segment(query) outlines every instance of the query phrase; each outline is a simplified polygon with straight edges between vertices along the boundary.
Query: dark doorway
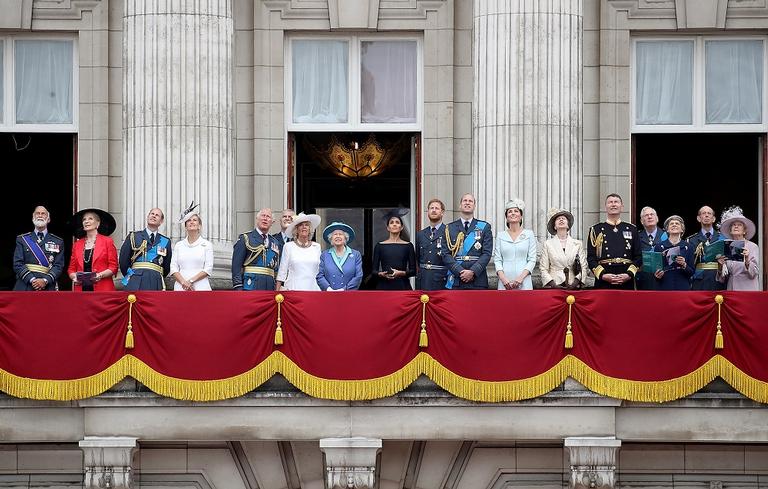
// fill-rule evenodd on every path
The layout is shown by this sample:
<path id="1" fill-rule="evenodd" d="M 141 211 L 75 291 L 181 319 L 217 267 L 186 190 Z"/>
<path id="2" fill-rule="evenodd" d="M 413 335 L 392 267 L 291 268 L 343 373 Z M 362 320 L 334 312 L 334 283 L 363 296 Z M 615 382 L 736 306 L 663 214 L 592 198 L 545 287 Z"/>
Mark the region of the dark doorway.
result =
<path id="1" fill-rule="evenodd" d="M 0 193 L 0 207 L 7 210 L 8 223 L 0 229 L 0 290 L 11 290 L 14 285 L 13 257 L 16 236 L 33 230 L 32 214 L 36 205 L 44 205 L 51 215 L 50 232 L 59 236 L 64 240 L 67 263 L 70 255 L 72 235 L 67 223 L 73 213 L 74 201 L 73 171 L 76 135 L 72 134 L 4 133 L 0 135 L 0 162 L 6 190 Z M 72 286 L 65 271 L 59 281 L 60 290 L 69 290 Z"/>
<path id="2" fill-rule="evenodd" d="M 643 206 L 650 206 L 656 209 L 661 225 L 668 215 L 678 214 L 685 220 L 686 236 L 696 232 L 699 228 L 696 218 L 698 209 L 705 204 L 713 208 L 719 220 L 723 210 L 733 205 L 740 205 L 746 216 L 753 220 L 758 227 L 758 232 L 754 238 L 756 242 L 762 231 L 759 220 L 759 186 L 761 139 L 760 134 L 642 134 L 634 136 L 635 166 L 635 215 L 631 216 L 633 222 L 639 222 L 639 213 Z"/>
<path id="3" fill-rule="evenodd" d="M 411 190 L 413 138 L 416 134 L 404 133 L 295 133 L 296 149 L 296 211 L 319 212 L 323 218 L 323 226 L 333 221 L 342 220 L 353 226 L 357 234 L 356 241 L 351 245 L 363 254 L 363 267 L 366 278 L 370 275 L 373 249 L 376 242 L 386 238 L 386 228 L 382 217 L 387 210 L 397 207 L 410 208 Z M 381 149 L 395 151 L 390 164 L 379 173 L 364 177 L 353 178 L 342 175 L 340 171 L 332 167 L 332 163 L 320 156 L 335 140 L 351 148 L 361 148 L 372 136 Z M 318 233 L 317 239 L 322 243 L 322 238 Z M 409 237 L 413 235 L 412 230 L 408 229 Z"/>

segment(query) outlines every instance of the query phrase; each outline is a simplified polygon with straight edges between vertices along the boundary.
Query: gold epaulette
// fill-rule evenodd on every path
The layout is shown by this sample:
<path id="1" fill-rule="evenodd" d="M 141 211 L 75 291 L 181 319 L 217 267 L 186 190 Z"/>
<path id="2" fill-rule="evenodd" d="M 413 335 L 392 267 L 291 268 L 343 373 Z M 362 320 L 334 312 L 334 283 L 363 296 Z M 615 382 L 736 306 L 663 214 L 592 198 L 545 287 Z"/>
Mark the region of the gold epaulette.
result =
<path id="1" fill-rule="evenodd" d="M 604 239 L 604 235 L 602 231 L 596 236 L 594 234 L 594 226 L 590 228 L 590 232 L 589 239 L 590 237 L 590 242 L 595 251 L 597 258 L 600 258 L 602 254 L 602 246 Z"/>

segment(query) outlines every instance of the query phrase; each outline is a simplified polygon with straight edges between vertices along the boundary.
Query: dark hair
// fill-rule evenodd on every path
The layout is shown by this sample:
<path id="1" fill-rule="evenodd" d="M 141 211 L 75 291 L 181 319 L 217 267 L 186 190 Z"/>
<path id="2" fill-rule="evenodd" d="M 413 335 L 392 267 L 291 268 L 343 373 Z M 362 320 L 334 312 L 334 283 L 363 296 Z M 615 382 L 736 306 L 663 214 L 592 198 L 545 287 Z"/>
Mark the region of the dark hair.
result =
<path id="1" fill-rule="evenodd" d="M 400 222 L 401 226 L 400 238 L 405 241 L 410 241 L 408 233 L 405 224 L 400 215 L 391 213 L 387 215 L 387 219 L 386 221 L 387 227 L 392 219 L 396 219 Z"/>
<path id="2" fill-rule="evenodd" d="M 440 199 L 434 198 L 427 203 L 427 208 L 428 208 L 432 205 L 430 204 L 436 203 L 440 204 L 441 210 L 445 211 L 445 206 L 443 202 Z"/>
<path id="3" fill-rule="evenodd" d="M 524 211 L 521 209 L 517 207 L 510 207 L 506 209 L 505 208 L 504 217 L 505 226 L 509 229 L 509 224 L 506 220 L 507 214 L 509 210 L 514 209 L 518 209 L 521 215 L 521 224 L 520 222 L 521 228 L 523 224 L 523 220 L 522 218 L 524 215 Z"/>
<path id="4" fill-rule="evenodd" d="M 611 193 L 606 196 L 605 201 L 612 197 L 618 198 L 623 204 L 623 200 L 622 198 L 619 194 L 615 193 Z"/>

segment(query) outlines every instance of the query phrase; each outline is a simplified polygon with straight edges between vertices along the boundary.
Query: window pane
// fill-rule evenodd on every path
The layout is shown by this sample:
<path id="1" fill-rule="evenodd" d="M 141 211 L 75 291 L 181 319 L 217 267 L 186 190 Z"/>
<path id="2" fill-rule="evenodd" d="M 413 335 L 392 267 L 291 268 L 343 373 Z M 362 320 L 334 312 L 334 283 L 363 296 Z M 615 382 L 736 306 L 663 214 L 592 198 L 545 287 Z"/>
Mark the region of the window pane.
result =
<path id="1" fill-rule="evenodd" d="M 73 123 L 73 43 L 69 41 L 15 41 L 15 73 L 16 123 Z"/>
<path id="2" fill-rule="evenodd" d="M 758 40 L 732 41 L 706 41 L 706 123 L 762 123 L 763 61 L 763 42 Z"/>
<path id="3" fill-rule="evenodd" d="M 416 123 L 417 93 L 417 43 L 413 41 L 367 41 L 361 43 L 361 106 L 362 122 L 373 123 Z"/>
<path id="4" fill-rule="evenodd" d="M 636 87 L 635 124 L 659 125 L 666 124 L 692 124 L 692 116 L 693 41 L 643 41 L 636 43 Z"/>
<path id="5" fill-rule="evenodd" d="M 292 75 L 293 121 L 297 123 L 340 123 L 347 122 L 348 92 L 348 43 L 344 41 L 325 40 L 321 41 L 309 40 L 295 40 L 292 46 Z"/>

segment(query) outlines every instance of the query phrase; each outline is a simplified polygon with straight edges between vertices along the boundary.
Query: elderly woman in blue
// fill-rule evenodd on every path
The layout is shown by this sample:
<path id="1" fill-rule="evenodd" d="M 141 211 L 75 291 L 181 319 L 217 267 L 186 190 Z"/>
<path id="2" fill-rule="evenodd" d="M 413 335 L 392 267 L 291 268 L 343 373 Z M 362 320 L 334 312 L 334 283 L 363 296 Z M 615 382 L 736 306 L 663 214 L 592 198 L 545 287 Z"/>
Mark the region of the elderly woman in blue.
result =
<path id="1" fill-rule="evenodd" d="M 361 252 L 349 248 L 348 244 L 354 240 L 355 234 L 353 229 L 347 224 L 340 222 L 333 222 L 324 229 L 323 238 L 331 247 L 321 254 L 319 270 L 317 277 L 317 282 L 321 290 L 333 291 L 354 290 L 358 289 L 363 277 Z"/>
<path id="2" fill-rule="evenodd" d="M 536 264 L 537 254 L 537 241 L 534 234 L 531 230 L 523 228 L 523 215 L 525 208 L 525 203 L 520 199 L 512 199 L 505 204 L 505 211 L 506 231 L 500 231 L 497 236 L 493 252 L 493 258 L 498 280 L 498 290 L 517 290 L 533 288 L 531 274 Z"/>

